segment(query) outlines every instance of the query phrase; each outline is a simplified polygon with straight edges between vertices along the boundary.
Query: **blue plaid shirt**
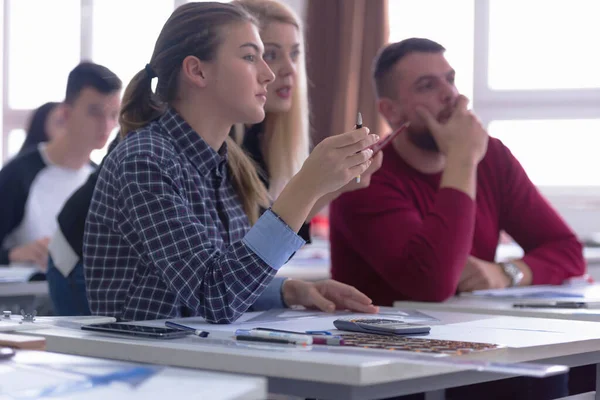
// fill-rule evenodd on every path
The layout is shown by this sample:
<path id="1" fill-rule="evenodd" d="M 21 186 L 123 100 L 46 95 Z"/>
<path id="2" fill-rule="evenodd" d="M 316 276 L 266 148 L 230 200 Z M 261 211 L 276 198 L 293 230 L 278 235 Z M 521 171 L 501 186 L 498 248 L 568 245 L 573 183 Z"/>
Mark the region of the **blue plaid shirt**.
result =
<path id="1" fill-rule="evenodd" d="M 106 158 L 95 189 L 86 224 L 84 243 L 85 277 L 92 314 L 113 316 L 123 320 L 141 320 L 187 316 L 202 316 L 212 323 L 231 323 L 251 307 L 258 309 L 283 306 L 281 298 L 282 279 L 273 279 L 277 271 L 305 242 L 271 211 L 266 211 L 251 229 L 228 173 L 226 145 L 217 153 L 173 110 L 169 111 L 159 119 L 131 134 Z"/>

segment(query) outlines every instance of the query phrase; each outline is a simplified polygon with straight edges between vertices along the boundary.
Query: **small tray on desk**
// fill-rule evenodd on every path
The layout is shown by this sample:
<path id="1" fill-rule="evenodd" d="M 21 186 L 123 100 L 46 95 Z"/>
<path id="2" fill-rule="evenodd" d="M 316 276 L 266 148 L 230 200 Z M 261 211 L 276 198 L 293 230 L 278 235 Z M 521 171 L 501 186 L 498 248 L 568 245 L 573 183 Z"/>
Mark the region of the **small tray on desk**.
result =
<path id="1" fill-rule="evenodd" d="M 419 338 L 404 336 L 393 336 L 373 334 L 357 333 L 344 333 L 339 335 L 344 339 L 344 346 L 372 349 L 407 351 L 418 353 L 455 355 L 462 355 L 485 351 L 500 349 L 506 347 L 501 345 L 486 343 L 469 342 Z"/>

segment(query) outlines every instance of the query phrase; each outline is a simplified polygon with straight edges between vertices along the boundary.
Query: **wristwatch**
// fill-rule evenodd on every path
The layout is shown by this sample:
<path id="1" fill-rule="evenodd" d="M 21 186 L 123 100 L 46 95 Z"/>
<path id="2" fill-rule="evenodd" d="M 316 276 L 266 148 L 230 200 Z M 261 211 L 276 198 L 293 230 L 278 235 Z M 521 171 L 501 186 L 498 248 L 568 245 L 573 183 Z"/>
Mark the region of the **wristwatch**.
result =
<path id="1" fill-rule="evenodd" d="M 505 274 L 510 278 L 512 287 L 517 286 L 523 280 L 524 276 L 523 272 L 521 271 L 519 267 L 512 262 L 502 262 L 498 264 L 502 267 Z"/>

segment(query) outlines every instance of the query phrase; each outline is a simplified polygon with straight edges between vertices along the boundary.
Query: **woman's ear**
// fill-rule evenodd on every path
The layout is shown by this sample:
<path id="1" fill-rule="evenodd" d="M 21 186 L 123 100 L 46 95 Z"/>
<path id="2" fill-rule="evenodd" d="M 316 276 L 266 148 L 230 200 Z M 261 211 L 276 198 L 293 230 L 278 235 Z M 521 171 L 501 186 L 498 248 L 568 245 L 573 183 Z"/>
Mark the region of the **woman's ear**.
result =
<path id="1" fill-rule="evenodd" d="M 183 59 L 182 65 L 182 78 L 186 80 L 187 82 L 200 87 L 206 87 L 208 83 L 207 77 L 208 77 L 207 69 L 207 65 L 196 57 L 194 56 L 188 56 Z"/>

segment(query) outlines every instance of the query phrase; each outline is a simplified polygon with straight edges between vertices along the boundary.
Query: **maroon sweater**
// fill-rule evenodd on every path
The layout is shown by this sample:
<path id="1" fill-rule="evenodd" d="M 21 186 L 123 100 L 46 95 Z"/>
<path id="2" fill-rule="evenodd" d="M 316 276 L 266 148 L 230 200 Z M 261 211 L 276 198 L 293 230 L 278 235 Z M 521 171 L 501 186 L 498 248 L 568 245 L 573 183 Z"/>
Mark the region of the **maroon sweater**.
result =
<path id="1" fill-rule="evenodd" d="M 382 168 L 373 175 L 369 188 L 343 194 L 330 207 L 332 272 L 334 279 L 354 286 L 372 298 L 376 305 L 391 305 L 395 300 L 442 301 L 455 294 L 461 273 L 470 255 L 493 263 L 501 229 L 505 231 L 525 250 L 524 262 L 532 269 L 533 284 L 560 284 L 567 278 L 584 274 L 585 268 L 581 245 L 572 231 L 532 184 L 519 162 L 499 140 L 490 138 L 487 154 L 478 166 L 476 202 L 461 191 L 449 188 L 439 188 L 441 174 L 423 174 L 406 164 L 391 145 L 386 148 Z"/>

